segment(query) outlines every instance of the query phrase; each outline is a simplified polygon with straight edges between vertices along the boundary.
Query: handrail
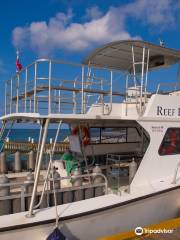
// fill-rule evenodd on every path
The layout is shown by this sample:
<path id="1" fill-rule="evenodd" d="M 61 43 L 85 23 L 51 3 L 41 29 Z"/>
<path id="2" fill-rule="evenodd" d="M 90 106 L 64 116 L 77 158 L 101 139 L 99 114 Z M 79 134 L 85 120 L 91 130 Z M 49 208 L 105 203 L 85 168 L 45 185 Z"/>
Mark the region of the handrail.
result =
<path id="1" fill-rule="evenodd" d="M 61 113 L 67 110 L 67 113 L 80 113 L 76 111 L 74 106 L 80 105 L 78 103 L 80 100 L 81 109 L 81 113 L 86 113 L 89 109 L 88 105 L 90 106 L 97 101 L 99 97 L 103 98 L 105 97 L 109 98 L 106 105 L 103 100 L 101 103 L 103 112 L 103 114 L 107 115 L 111 113 L 112 109 L 113 96 L 124 96 L 124 93 L 117 92 L 113 91 L 112 85 L 113 71 L 110 71 L 111 75 L 108 79 L 100 77 L 98 73 L 94 75 L 86 77 L 86 69 L 83 64 L 79 64 L 63 61 L 58 61 L 51 59 L 39 59 L 24 68 L 14 76 L 10 80 L 6 81 L 6 88 L 5 115 L 13 113 L 25 112 L 26 113 L 39 113 L 44 115 L 50 113 Z M 61 65 L 67 65 L 68 68 L 76 68 L 75 71 L 68 71 L 71 73 L 66 80 L 63 71 L 58 71 L 53 67 L 61 63 L 60 69 L 65 67 Z M 71 107 L 68 109 L 69 103 L 63 101 L 63 95 L 67 92 L 71 100 Z M 47 105 L 39 99 L 39 95 L 43 95 L 44 99 L 46 98 Z M 90 99 L 90 103 L 87 103 L 87 96 L 93 96 Z M 78 82 L 74 77 L 75 75 L 79 77 Z M 46 70 L 48 67 L 48 71 L 42 71 L 42 67 Z"/>
<path id="2" fill-rule="evenodd" d="M 21 210 L 22 212 L 25 211 L 25 197 L 30 197 L 32 196 L 32 192 L 26 192 L 26 187 L 29 185 L 33 185 L 34 183 L 34 181 L 26 181 L 22 182 L 18 181 L 19 182 L 0 183 L 0 187 L 15 187 L 19 186 L 21 189 L 21 190 L 20 194 L 11 195 L 0 197 L 0 201 L 3 200 L 13 199 L 19 197 L 20 195 L 21 201 Z M 88 187 L 94 187 L 105 186 L 105 194 L 107 194 L 108 190 L 108 181 L 105 175 L 101 173 L 93 173 L 89 174 L 86 174 L 73 176 L 61 177 L 56 179 L 56 181 L 68 180 L 73 179 L 80 178 L 97 176 L 101 176 L 104 180 L 104 182 L 102 183 L 92 184 L 90 185 L 88 184 L 77 187 L 72 187 L 65 188 L 55 189 L 55 192 L 61 192 L 68 191 L 72 188 L 72 190 L 86 189 Z M 49 190 L 47 192 L 45 188 L 43 188 L 43 191 L 35 193 L 37 194 L 35 195 L 40 197 L 39 203 L 35 206 L 34 205 L 33 210 L 38 208 L 41 204 L 45 193 L 48 194 L 53 193 L 53 191 Z M 48 182 L 52 182 L 53 180 L 52 178 L 48 178 L 47 181 Z M 38 182 L 42 184 L 45 182 L 41 180 Z"/>
<path id="3" fill-rule="evenodd" d="M 172 184 L 176 184 L 177 182 L 177 177 L 178 171 L 180 167 L 180 162 L 179 162 L 176 167 L 175 169 L 175 173 L 173 179 Z"/>
<path id="4" fill-rule="evenodd" d="M 84 174 L 73 176 L 74 175 L 70 176 L 57 178 L 56 181 L 58 180 L 62 181 L 63 180 L 67 180 L 81 178 L 87 177 L 100 176 L 104 178 L 105 188 L 105 194 L 107 194 L 108 186 L 108 181 L 105 175 L 101 173 L 93 173 L 89 174 Z M 37 208 L 41 205 L 45 192 L 45 188 L 43 188 L 43 192 L 42 190 L 39 203 L 35 206 L 34 205 L 33 210 Z M 54 181 L 50 178 L 48 179 L 46 180 L 48 181 Z"/>
<path id="5" fill-rule="evenodd" d="M 159 83 L 157 87 L 156 94 L 158 94 L 161 86 L 165 86 L 174 87 L 174 92 L 176 89 L 175 88 L 178 86 L 180 86 L 180 83 L 178 82 L 169 82 L 171 83 L 165 82 L 161 82 L 163 83 Z"/>

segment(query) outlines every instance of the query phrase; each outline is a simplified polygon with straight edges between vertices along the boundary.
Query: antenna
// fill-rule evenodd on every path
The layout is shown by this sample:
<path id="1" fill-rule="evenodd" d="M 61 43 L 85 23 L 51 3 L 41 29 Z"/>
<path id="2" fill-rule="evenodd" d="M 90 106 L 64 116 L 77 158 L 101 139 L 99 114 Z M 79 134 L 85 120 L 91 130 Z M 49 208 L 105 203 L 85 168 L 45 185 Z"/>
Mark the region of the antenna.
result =
<path id="1" fill-rule="evenodd" d="M 159 38 L 159 43 L 161 47 L 165 47 L 165 44 L 163 40 Z"/>

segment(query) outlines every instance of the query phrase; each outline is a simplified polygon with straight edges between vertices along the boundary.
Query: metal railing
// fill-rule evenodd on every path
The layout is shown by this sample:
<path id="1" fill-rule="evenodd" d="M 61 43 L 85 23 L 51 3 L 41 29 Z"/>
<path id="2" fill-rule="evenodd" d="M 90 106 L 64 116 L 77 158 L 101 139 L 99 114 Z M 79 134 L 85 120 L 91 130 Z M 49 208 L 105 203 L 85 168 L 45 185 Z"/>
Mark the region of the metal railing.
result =
<path id="1" fill-rule="evenodd" d="M 73 176 L 72 174 L 72 176 L 62 177 L 58 179 L 56 179 L 56 181 L 60 180 L 60 181 L 64 180 L 68 180 L 81 178 L 92 177 L 100 176 L 104 179 L 104 183 L 92 184 L 88 184 L 77 187 L 70 187 L 70 190 L 77 190 L 84 189 L 88 187 L 88 188 L 91 187 L 95 187 L 104 186 L 105 188 L 104 193 L 107 194 L 108 192 L 108 181 L 105 175 L 100 173 L 92 173 L 90 174 L 86 174 Z M 44 188 L 41 194 L 39 203 L 37 203 L 37 205 L 32 208 L 34 209 L 38 208 L 41 204 L 43 200 L 44 195 L 46 191 L 45 188 Z M 64 189 L 60 189 L 60 190 L 55 189 L 56 192 L 60 192 L 64 191 Z M 54 180 L 52 179 L 48 179 L 49 182 Z"/>
<path id="2" fill-rule="evenodd" d="M 18 190 L 18 192 L 13 192 L 13 194 L 8 195 L 4 196 L 0 196 L 0 201 L 11 200 L 15 199 L 20 198 L 20 207 L 21 211 L 25 211 L 26 199 L 28 196 L 29 198 L 32 196 L 32 192 L 27 192 L 27 187 L 34 184 L 34 181 L 26 181 L 24 182 L 20 182 L 6 183 L 0 184 L 0 188 L 7 188 L 5 187 L 14 188 L 20 188 L 20 194 Z M 75 176 L 60 177 L 59 179 L 55 179 L 55 181 L 72 180 L 70 179 L 83 178 L 101 176 L 104 180 L 104 182 L 91 184 L 88 183 L 78 187 L 75 186 L 67 187 L 60 188 L 55 190 L 56 193 L 60 193 L 70 191 L 74 191 L 82 189 L 93 188 L 100 187 L 104 187 L 104 194 L 107 194 L 108 190 L 108 183 L 107 179 L 104 174 L 98 173 L 94 173 L 90 174 L 86 174 Z M 47 189 L 43 189 L 43 191 L 38 191 L 36 195 L 37 196 L 39 197 L 39 201 L 33 209 L 35 209 L 39 208 L 42 203 L 45 193 L 47 196 L 47 205 L 50 206 L 49 200 L 50 198 L 50 194 L 53 194 L 53 190 L 50 187 L 50 183 L 54 180 L 50 178 L 48 178 L 47 183 Z M 38 186 L 43 184 L 45 182 L 43 181 L 39 181 L 39 185 Z"/>
<path id="3" fill-rule="evenodd" d="M 132 50 L 132 64 L 130 64 L 129 69 L 129 74 L 126 75 L 126 94 L 125 98 L 126 110 L 126 115 L 128 115 L 129 104 L 135 104 L 138 115 L 143 115 L 145 111 L 148 100 L 147 84 L 148 82 L 149 62 L 150 50 L 144 46 L 142 49 L 142 52 L 141 59 L 137 61 L 137 54 L 136 49 L 132 44 L 131 52 Z M 140 56 L 139 54 L 138 59 Z"/>
<path id="4" fill-rule="evenodd" d="M 106 70 L 106 74 L 102 73 L 103 70 L 96 71 L 97 76 L 86 68 L 90 68 L 81 64 L 69 63 L 62 61 L 58 61 L 47 59 L 39 59 L 26 67 L 5 83 L 5 115 L 13 113 L 38 113 L 42 114 L 61 113 L 86 113 L 91 105 L 95 103 L 101 104 L 104 110 L 105 97 L 106 99 L 108 96 L 108 103 L 112 104 L 112 94 L 118 95 L 120 93 L 112 91 L 112 71 Z M 104 78 L 105 74 L 107 78 Z M 100 74 L 104 75 L 100 76 Z"/>
<path id="5" fill-rule="evenodd" d="M 170 83 L 166 82 L 161 82 L 163 83 L 159 83 L 156 90 L 156 94 L 161 93 L 168 94 L 172 92 L 174 92 L 180 90 L 180 82 L 168 82 Z M 161 91 L 159 90 L 163 87 L 167 87 L 167 89 L 163 91 L 161 89 Z"/>

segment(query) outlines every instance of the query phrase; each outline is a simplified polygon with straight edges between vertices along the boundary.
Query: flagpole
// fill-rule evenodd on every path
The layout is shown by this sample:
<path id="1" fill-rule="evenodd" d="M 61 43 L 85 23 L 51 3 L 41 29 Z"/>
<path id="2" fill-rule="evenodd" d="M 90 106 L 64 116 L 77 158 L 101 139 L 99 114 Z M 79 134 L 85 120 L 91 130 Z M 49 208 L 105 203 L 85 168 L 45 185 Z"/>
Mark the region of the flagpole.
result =
<path id="1" fill-rule="evenodd" d="M 19 49 L 17 49 L 16 52 L 16 73 L 19 73 L 22 69 L 22 64 L 20 63 L 19 54 Z"/>
<path id="2" fill-rule="evenodd" d="M 16 52 L 16 64 L 19 59 L 19 51 L 17 47 Z M 19 73 L 19 69 L 18 71 L 17 66 L 16 67 L 16 73 Z"/>

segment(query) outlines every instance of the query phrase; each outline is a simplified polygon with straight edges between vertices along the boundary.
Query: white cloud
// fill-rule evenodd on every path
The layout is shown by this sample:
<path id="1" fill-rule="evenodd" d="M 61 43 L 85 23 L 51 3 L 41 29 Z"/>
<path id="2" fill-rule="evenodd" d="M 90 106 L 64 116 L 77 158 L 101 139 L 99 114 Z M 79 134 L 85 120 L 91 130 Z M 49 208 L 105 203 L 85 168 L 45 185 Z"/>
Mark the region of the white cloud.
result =
<path id="1" fill-rule="evenodd" d="M 175 13 L 178 12 L 178 3 L 173 0 L 150 0 L 152 1 L 146 0 L 137 0 L 125 6 L 120 10 L 124 12 L 124 14 L 132 15 L 130 16 L 135 17 L 143 22 L 157 27 L 161 29 L 163 28 L 167 28 L 175 23 Z"/>
<path id="2" fill-rule="evenodd" d="M 55 17 L 50 18 L 48 22 L 43 21 L 37 22 L 32 22 L 29 26 L 23 27 L 16 27 L 13 31 L 13 42 L 15 47 L 30 47 L 40 55 L 47 55 L 56 50 L 65 49 L 69 51 L 78 51 L 87 49 L 98 45 L 117 40 L 134 38 L 138 38 L 138 36 L 132 36 L 126 29 L 126 21 L 128 18 L 132 18 L 160 29 L 175 24 L 175 17 L 176 9 L 173 0 L 150 0 L 152 1 L 144 0 L 136 0 L 128 4 L 123 5 L 119 7 L 110 7 L 108 11 L 103 15 L 99 8 L 95 6 L 86 10 L 85 23 L 79 23 L 73 22 L 73 14 L 71 9 L 66 13 L 57 13 Z"/>
<path id="3" fill-rule="evenodd" d="M 85 18 L 90 19 L 97 19 L 101 17 L 102 17 L 103 14 L 100 10 L 98 6 L 92 6 L 94 7 L 88 8 L 86 9 L 86 13 Z"/>

